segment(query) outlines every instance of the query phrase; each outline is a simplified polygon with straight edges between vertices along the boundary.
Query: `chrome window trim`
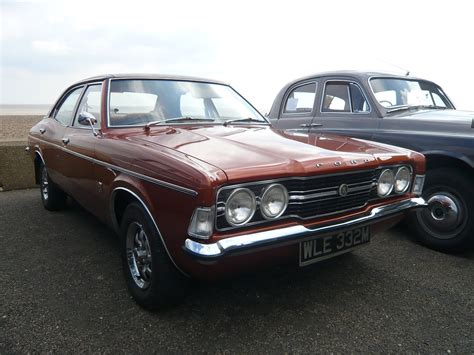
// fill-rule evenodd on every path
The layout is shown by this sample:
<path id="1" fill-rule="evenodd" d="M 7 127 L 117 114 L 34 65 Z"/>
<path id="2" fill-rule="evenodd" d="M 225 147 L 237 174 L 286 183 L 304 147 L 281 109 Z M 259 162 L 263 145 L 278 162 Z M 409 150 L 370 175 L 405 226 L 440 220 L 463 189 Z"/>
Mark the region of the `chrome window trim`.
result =
<path id="1" fill-rule="evenodd" d="M 78 85 L 71 88 L 62 95 L 57 101 L 53 108 L 50 112 L 49 117 L 58 122 L 61 126 L 66 127 L 71 127 L 73 121 L 74 121 L 80 101 L 81 101 L 84 93 L 84 90 L 87 85 L 83 84 L 79 85 Z M 82 88 L 82 90 L 79 95 L 78 99 L 73 109 L 73 114 L 71 120 L 68 125 L 63 124 L 62 122 L 56 119 L 56 116 L 58 112 L 56 109 L 61 107 L 64 102 L 69 96 L 72 92 L 81 88 Z"/>
<path id="2" fill-rule="evenodd" d="M 56 147 L 56 148 L 68 153 L 89 161 L 98 165 L 103 166 L 114 171 L 117 171 L 127 175 L 135 177 L 142 180 L 147 181 L 156 185 L 174 190 L 180 192 L 193 196 L 197 196 L 198 192 L 194 190 L 161 180 L 145 175 L 108 163 L 102 161 L 79 153 L 53 143 L 38 138 L 34 138 L 42 142 Z"/>
<path id="3" fill-rule="evenodd" d="M 152 221 L 155 228 L 161 240 L 165 250 L 168 256 L 173 264 L 180 272 L 186 276 L 189 276 L 185 272 L 181 270 L 172 257 L 169 251 L 162 235 L 155 220 L 148 207 L 142 199 L 135 193 L 129 189 L 124 187 L 115 187 L 111 194 L 110 205 L 110 210 L 112 213 L 111 217 L 113 218 L 114 227 L 118 227 L 118 224 L 116 220 L 115 213 L 115 196 L 118 190 L 124 191 L 130 194 L 139 201 L 149 216 Z"/>
<path id="4" fill-rule="evenodd" d="M 372 108 L 365 92 L 361 86 L 355 81 L 350 79 L 326 79 L 324 82 L 322 95 L 321 96 L 321 101 L 319 109 L 319 113 L 322 115 L 331 114 L 341 114 L 348 115 L 346 114 L 355 115 L 370 115 L 372 112 Z M 329 82 L 339 82 L 344 83 L 353 84 L 358 87 L 362 94 L 368 106 L 369 110 L 361 112 L 352 112 L 352 102 L 350 92 L 349 85 L 347 85 L 349 97 L 350 107 L 350 111 L 346 112 L 344 111 L 323 111 L 324 95 L 325 97 L 326 87 Z"/>
<path id="5" fill-rule="evenodd" d="M 85 129 L 93 131 L 92 130 L 91 126 L 86 127 L 82 127 L 78 125 L 75 125 L 79 113 L 78 110 L 81 103 L 89 87 L 98 85 L 103 86 L 103 81 L 98 81 L 100 82 L 94 82 L 88 83 L 86 84 L 84 89 L 80 96 L 80 98 L 78 101 L 77 107 L 75 109 L 75 113 L 72 121 L 70 126 L 67 127 L 74 128 Z M 100 130 L 101 125 L 99 125 L 98 129 Z M 102 89 L 101 87 L 101 91 L 102 93 Z M 102 122 L 102 118 L 101 116 L 101 120 Z"/>
<path id="6" fill-rule="evenodd" d="M 223 83 L 218 83 L 205 81 L 193 80 L 162 79 L 151 79 L 135 77 L 128 78 L 111 78 L 107 79 L 106 112 L 106 128 L 126 128 L 141 127 L 145 127 L 146 123 L 138 125 L 110 125 L 110 104 L 111 84 L 113 80 L 118 81 L 143 80 L 166 81 L 178 81 L 185 82 L 204 83 L 216 85 L 224 86 L 229 88 L 248 104 L 263 120 L 262 124 L 271 125 L 268 119 L 263 115 L 245 98 L 231 86 L 227 84 Z M 181 125 L 185 126 L 190 124 L 188 123 L 175 123 L 177 122 L 165 125 L 160 126 L 168 126 Z M 202 122 L 198 125 L 215 125 L 215 122 Z M 195 122 L 192 124 L 196 124 Z"/>
<path id="7" fill-rule="evenodd" d="M 405 77 L 396 77 L 375 75 L 373 76 L 368 77 L 367 81 L 371 91 L 371 93 L 374 99 L 375 103 L 385 110 L 387 110 L 393 108 L 402 107 L 408 105 L 402 105 L 390 106 L 389 108 L 384 106 L 379 103 L 375 96 L 375 95 L 371 82 L 372 79 L 393 79 L 413 81 L 422 81 L 435 85 L 440 91 L 441 92 L 452 107 L 455 111 L 456 108 L 452 101 L 446 94 L 442 88 L 438 84 L 428 80 L 415 78 Z M 445 108 L 449 109 L 451 108 L 447 107 Z"/>
<path id="8" fill-rule="evenodd" d="M 309 115 L 314 116 L 316 105 L 318 89 L 318 81 L 314 79 L 309 79 L 308 81 L 300 82 L 295 84 L 288 89 L 284 96 L 284 100 L 282 100 L 282 104 L 280 110 L 279 118 L 287 118 L 282 116 L 287 115 L 291 117 L 304 117 Z M 287 101 L 291 93 L 300 87 L 305 86 L 310 84 L 315 84 L 315 96 L 314 100 L 313 105 L 310 112 L 286 112 L 285 109 Z"/>

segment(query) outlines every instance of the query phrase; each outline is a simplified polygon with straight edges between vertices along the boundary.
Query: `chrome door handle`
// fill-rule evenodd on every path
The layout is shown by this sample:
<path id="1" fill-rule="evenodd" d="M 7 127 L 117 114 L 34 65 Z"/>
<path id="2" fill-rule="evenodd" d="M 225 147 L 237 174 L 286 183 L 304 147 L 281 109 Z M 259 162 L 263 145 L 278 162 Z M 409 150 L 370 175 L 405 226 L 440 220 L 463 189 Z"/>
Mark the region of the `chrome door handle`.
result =
<path id="1" fill-rule="evenodd" d="M 308 128 L 319 127 L 323 126 L 323 124 L 319 123 L 312 123 L 308 124 L 301 124 L 300 127 Z"/>
<path id="2" fill-rule="evenodd" d="M 69 138 L 63 138 L 62 140 L 63 144 L 67 145 L 69 142 L 70 141 Z"/>
<path id="3" fill-rule="evenodd" d="M 43 128 L 39 128 L 41 129 L 39 130 L 41 134 L 43 134 L 47 131 Z"/>

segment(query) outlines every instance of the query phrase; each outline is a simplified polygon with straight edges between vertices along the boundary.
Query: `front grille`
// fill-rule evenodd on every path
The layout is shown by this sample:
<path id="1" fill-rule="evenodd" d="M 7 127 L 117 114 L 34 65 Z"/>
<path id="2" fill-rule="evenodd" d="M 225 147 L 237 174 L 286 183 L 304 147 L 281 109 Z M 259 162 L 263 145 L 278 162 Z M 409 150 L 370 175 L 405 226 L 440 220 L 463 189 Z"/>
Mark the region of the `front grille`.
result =
<path id="1" fill-rule="evenodd" d="M 274 181 L 283 185 L 287 188 L 289 196 L 289 203 L 285 213 L 279 218 L 292 217 L 303 219 L 313 218 L 355 209 L 365 206 L 371 197 L 376 188 L 377 170 L 366 170 L 355 172 L 317 176 L 306 178 L 293 178 Z M 225 201 L 235 187 L 229 186 L 220 190 L 218 195 L 217 206 L 216 228 L 219 230 L 225 230 L 231 227 L 226 221 L 224 213 Z M 248 184 L 244 187 L 251 189 L 257 197 L 257 202 L 262 191 L 271 181 Z M 247 226 L 265 222 L 258 209 L 250 222 L 245 225 Z M 339 195 L 339 189 L 342 184 L 346 184 L 348 187 L 347 195 L 343 196 Z"/>
<path id="2" fill-rule="evenodd" d="M 362 207 L 367 203 L 375 186 L 376 170 L 368 170 L 354 173 L 317 177 L 311 179 L 300 181 L 291 180 L 283 183 L 288 188 L 290 199 L 289 204 L 285 214 L 290 215 L 297 216 L 301 218 L 310 218 L 332 214 Z M 338 189 L 343 184 L 348 185 L 348 192 L 346 196 L 340 196 Z"/>

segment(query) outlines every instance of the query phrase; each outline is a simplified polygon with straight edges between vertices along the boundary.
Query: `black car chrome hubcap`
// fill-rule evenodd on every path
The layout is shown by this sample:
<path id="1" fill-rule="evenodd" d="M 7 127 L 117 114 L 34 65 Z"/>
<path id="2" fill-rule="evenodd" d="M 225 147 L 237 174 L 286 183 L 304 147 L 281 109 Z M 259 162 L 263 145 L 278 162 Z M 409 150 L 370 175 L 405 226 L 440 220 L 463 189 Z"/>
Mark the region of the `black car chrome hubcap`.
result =
<path id="1" fill-rule="evenodd" d="M 423 228 L 432 236 L 439 239 L 451 239 L 457 236 L 464 227 L 466 223 L 465 213 L 466 209 L 463 200 L 450 192 L 442 191 L 443 192 L 432 193 L 425 197 L 429 207 L 419 213 L 419 220 Z"/>

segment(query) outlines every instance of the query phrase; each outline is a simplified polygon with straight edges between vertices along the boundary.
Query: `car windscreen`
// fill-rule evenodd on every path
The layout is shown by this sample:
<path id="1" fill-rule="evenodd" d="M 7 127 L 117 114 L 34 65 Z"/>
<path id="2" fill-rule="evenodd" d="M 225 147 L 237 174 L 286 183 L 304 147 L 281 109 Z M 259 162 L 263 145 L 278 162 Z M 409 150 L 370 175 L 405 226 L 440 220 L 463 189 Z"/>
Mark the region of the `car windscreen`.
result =
<path id="1" fill-rule="evenodd" d="M 452 104 L 443 92 L 440 87 L 428 81 L 396 78 L 371 78 L 370 85 L 374 95 L 379 104 L 388 109 L 399 107 L 422 107 L 445 108 L 453 108 Z"/>
<path id="2" fill-rule="evenodd" d="M 193 124 L 210 122 L 221 123 L 231 120 L 247 119 L 251 122 L 259 122 L 266 123 L 265 119 L 245 100 L 230 87 L 226 85 L 211 83 L 175 80 L 113 79 L 110 84 L 109 105 L 109 125 L 114 127 L 125 126 L 137 126 L 151 124 L 176 124 L 187 123 L 192 120 Z"/>

